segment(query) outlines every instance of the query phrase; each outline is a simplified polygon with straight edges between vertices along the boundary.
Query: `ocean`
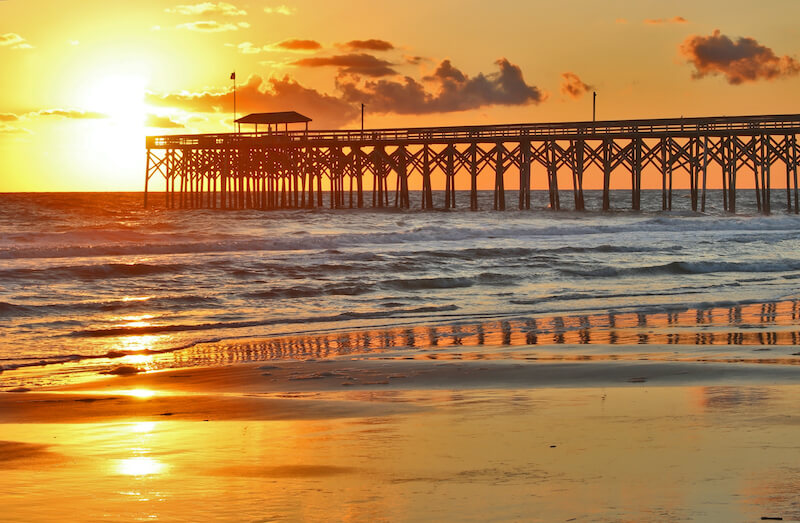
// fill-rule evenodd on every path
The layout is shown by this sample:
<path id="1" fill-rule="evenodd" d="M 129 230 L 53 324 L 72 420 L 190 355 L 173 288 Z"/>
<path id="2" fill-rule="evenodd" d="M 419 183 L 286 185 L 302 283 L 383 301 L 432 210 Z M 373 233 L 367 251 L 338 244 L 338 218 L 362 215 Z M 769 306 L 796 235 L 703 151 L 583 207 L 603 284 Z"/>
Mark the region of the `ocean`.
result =
<path id="1" fill-rule="evenodd" d="M 415 357 L 436 346 L 438 357 L 557 359 L 604 358 L 671 359 L 795 363 L 800 324 L 800 217 L 784 212 L 784 192 L 773 191 L 773 215 L 758 215 L 749 194 L 739 195 L 739 215 L 723 213 L 721 191 L 709 191 L 707 213 L 691 212 L 688 191 L 676 191 L 673 211 L 661 212 L 661 191 L 643 191 L 641 212 L 628 211 L 629 193 L 614 191 L 611 212 L 599 212 L 601 193 L 587 190 L 587 212 L 550 212 L 544 192 L 533 192 L 534 211 L 514 211 L 516 193 L 508 191 L 508 212 L 492 212 L 492 192 L 480 193 L 481 211 L 468 211 L 469 193 L 457 193 L 457 210 L 420 212 L 416 193 L 411 210 L 329 209 L 272 211 L 165 210 L 162 195 L 150 195 L 155 208 L 145 210 L 139 193 L 0 194 L 0 389 L 62 384 L 130 365 L 143 370 L 381 351 L 393 357 Z M 441 208 L 444 194 L 435 194 Z"/>

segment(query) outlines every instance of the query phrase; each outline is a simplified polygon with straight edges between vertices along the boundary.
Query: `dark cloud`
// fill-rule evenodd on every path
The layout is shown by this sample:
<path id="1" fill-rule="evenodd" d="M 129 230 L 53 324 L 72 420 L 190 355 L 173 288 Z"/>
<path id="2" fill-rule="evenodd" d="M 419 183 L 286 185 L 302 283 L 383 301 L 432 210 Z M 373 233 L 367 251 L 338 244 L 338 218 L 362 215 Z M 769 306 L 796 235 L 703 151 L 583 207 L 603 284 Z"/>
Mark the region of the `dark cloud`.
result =
<path id="1" fill-rule="evenodd" d="M 287 50 L 298 51 L 311 51 L 321 49 L 322 45 L 318 42 L 314 40 L 302 39 L 289 39 L 273 44 L 273 47 Z"/>
<path id="2" fill-rule="evenodd" d="M 496 62 L 500 72 L 488 74 L 481 73 L 473 77 L 468 76 L 453 66 L 449 60 L 444 60 L 432 75 L 423 79 L 434 86 L 434 91 L 429 91 L 426 86 L 410 77 L 406 77 L 401 81 L 383 79 L 375 81 L 358 82 L 346 77 L 340 77 L 336 85 L 342 90 L 344 100 L 353 103 L 364 103 L 369 105 L 371 111 L 381 113 L 419 114 L 468 110 L 491 105 L 516 105 L 537 104 L 544 100 L 545 94 L 536 87 L 526 84 L 519 67 L 502 58 Z"/>
<path id="3" fill-rule="evenodd" d="M 19 118 L 20 117 L 15 114 L 9 113 L 0 113 L 0 122 L 2 122 L 15 121 L 19 119 Z"/>
<path id="4" fill-rule="evenodd" d="M 681 16 L 676 16 L 669 19 L 662 18 L 656 19 L 645 19 L 643 24 L 650 25 L 655 25 L 678 24 L 683 24 L 688 23 L 688 20 Z"/>
<path id="5" fill-rule="evenodd" d="M 240 113 L 281 111 L 294 110 L 313 118 L 315 127 L 320 128 L 330 127 L 336 128 L 355 120 L 358 114 L 356 106 L 336 97 L 303 86 L 288 77 L 279 78 L 271 78 L 265 81 L 260 76 L 254 75 L 249 78 L 246 84 L 237 88 L 237 106 Z M 150 105 L 177 108 L 192 112 L 211 112 L 232 111 L 232 92 L 227 90 L 218 92 L 158 95 L 149 92 L 146 98 Z"/>
<path id="6" fill-rule="evenodd" d="M 211 2 L 205 2 L 201 3 L 188 5 L 179 5 L 174 8 L 165 9 L 165 12 L 174 14 L 193 15 L 218 14 L 228 16 L 243 16 L 247 14 L 244 10 L 238 8 L 234 5 L 224 2 L 215 3 Z"/>
<path id="7" fill-rule="evenodd" d="M 338 68 L 340 72 L 373 77 L 388 76 L 398 74 L 392 67 L 392 63 L 365 53 L 336 55 L 327 57 L 313 57 L 301 59 L 293 62 L 289 65 L 304 67 L 326 67 L 330 66 Z"/>
<path id="8" fill-rule="evenodd" d="M 159 116 L 154 114 L 147 114 L 145 124 L 148 127 L 165 129 L 172 128 L 185 128 L 185 125 L 178 122 L 173 121 L 168 117 Z"/>
<path id="9" fill-rule="evenodd" d="M 424 62 L 427 62 L 432 61 L 428 58 L 427 58 L 420 56 L 404 55 L 404 57 L 403 57 L 407 64 L 414 65 L 418 65 Z"/>
<path id="10" fill-rule="evenodd" d="M 387 41 L 379 39 L 369 39 L 365 40 L 353 40 L 340 45 L 343 47 L 354 50 L 369 51 L 387 51 L 392 50 L 396 47 L 391 43 Z"/>
<path id="11" fill-rule="evenodd" d="M 800 70 L 800 62 L 789 56 L 778 57 L 771 49 L 758 43 L 755 39 L 747 37 L 738 37 L 736 41 L 716 30 L 709 36 L 690 35 L 680 46 L 680 52 L 695 69 L 692 76 L 697 79 L 710 75 L 722 74 L 733 85 L 760 80 L 769 80 L 796 75 Z"/>
<path id="12" fill-rule="evenodd" d="M 108 115 L 98 112 L 75 110 L 54 109 L 50 110 L 43 110 L 31 114 L 36 116 L 51 117 L 60 117 L 70 119 L 101 119 L 108 118 Z"/>
<path id="13" fill-rule="evenodd" d="M 574 99 L 577 99 L 587 92 L 592 89 L 592 86 L 585 83 L 574 73 L 570 72 L 561 73 L 562 80 L 561 85 L 561 92 L 564 94 L 569 96 Z"/>

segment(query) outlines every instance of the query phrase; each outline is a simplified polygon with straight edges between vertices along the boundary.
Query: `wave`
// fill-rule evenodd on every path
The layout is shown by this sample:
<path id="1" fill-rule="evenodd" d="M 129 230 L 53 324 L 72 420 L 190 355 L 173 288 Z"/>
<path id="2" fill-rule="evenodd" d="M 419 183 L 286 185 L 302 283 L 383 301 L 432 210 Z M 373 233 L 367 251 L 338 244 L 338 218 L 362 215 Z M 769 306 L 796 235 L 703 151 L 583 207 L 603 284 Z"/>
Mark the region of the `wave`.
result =
<path id="1" fill-rule="evenodd" d="M 75 302 L 61 302 L 42 304 L 21 304 L 5 302 L 0 302 L 0 317 L 29 317 L 46 315 L 67 316 L 99 312 L 107 313 L 111 312 L 166 311 L 172 312 L 182 309 L 196 309 L 202 307 L 216 306 L 220 302 L 217 298 L 205 296 L 188 295 L 184 296 L 145 297 L 133 299 Z"/>
<path id="2" fill-rule="evenodd" d="M 329 284 L 321 287 L 307 286 L 280 287 L 243 294 L 245 298 L 264 299 L 278 299 L 291 298 L 314 297 L 327 295 L 340 296 L 354 296 L 368 293 L 374 291 L 374 286 L 368 284 L 358 283 L 344 283 L 340 284 Z"/>
<path id="3" fill-rule="evenodd" d="M 660 274 L 685 275 L 731 272 L 756 273 L 769 273 L 793 271 L 800 271 L 800 261 L 794 260 L 776 260 L 774 261 L 744 262 L 726 262 L 722 261 L 692 262 L 680 261 L 648 266 L 621 268 L 600 265 L 589 268 L 559 268 L 560 272 L 567 275 L 585 277 L 619 277 L 639 275 Z"/>
<path id="4" fill-rule="evenodd" d="M 604 220 L 596 215 L 557 217 L 550 213 L 531 213 L 527 219 L 520 221 L 519 214 L 509 213 L 512 217 L 503 220 L 489 219 L 467 220 L 455 213 L 451 224 L 437 223 L 399 228 L 396 224 L 384 223 L 385 230 L 368 227 L 361 232 L 332 232 L 317 234 L 270 233 L 267 229 L 257 235 L 225 236 L 192 229 L 189 234 L 137 233 L 121 238 L 113 231 L 107 235 L 84 231 L 73 237 L 68 233 L 53 238 L 40 231 L 19 237 L 5 236 L 0 246 L 0 259 L 47 258 L 163 254 L 208 253 L 247 251 L 299 251 L 318 250 L 327 255 L 336 255 L 343 247 L 419 243 L 454 244 L 458 242 L 490 239 L 494 241 L 512 240 L 523 241 L 561 237 L 634 234 L 712 232 L 728 234 L 732 240 L 773 243 L 795 236 L 800 219 L 792 216 L 749 217 L 669 216 L 616 220 Z M 629 252 L 632 246 L 610 244 L 597 247 L 570 246 L 563 249 L 581 252 L 585 249 L 613 252 Z M 478 249 L 462 253 L 480 258 L 496 255 L 494 249 Z M 222 217 L 236 228 L 236 219 L 226 214 Z M 438 256 L 453 256 L 445 250 L 437 249 Z M 740 236 L 741 232 L 756 232 L 770 233 Z M 196 237 L 198 241 L 187 241 L 186 237 Z M 632 242 L 636 250 L 641 242 Z M 307 215 L 298 214 L 299 220 Z M 543 252 L 540 248 L 530 252 Z"/>
<path id="5" fill-rule="evenodd" d="M 185 270 L 187 266 L 183 264 L 111 263 L 104 264 L 60 266 L 44 268 L 29 268 L 0 270 L 0 279 L 14 280 L 21 279 L 37 279 L 58 280 L 79 279 L 83 280 L 100 279 L 124 278 L 176 273 Z"/>
<path id="6" fill-rule="evenodd" d="M 215 330 L 226 329 L 235 329 L 274 325 L 318 323 L 329 323 L 357 319 L 374 319 L 400 317 L 407 318 L 414 315 L 453 311 L 458 310 L 459 306 L 453 305 L 431 306 L 408 309 L 394 309 L 387 311 L 347 312 L 335 315 L 312 317 L 278 318 L 263 320 L 203 323 L 197 324 L 171 324 L 125 327 L 117 327 L 90 329 L 84 329 L 71 332 L 68 336 L 77 337 L 108 337 L 149 334 Z"/>

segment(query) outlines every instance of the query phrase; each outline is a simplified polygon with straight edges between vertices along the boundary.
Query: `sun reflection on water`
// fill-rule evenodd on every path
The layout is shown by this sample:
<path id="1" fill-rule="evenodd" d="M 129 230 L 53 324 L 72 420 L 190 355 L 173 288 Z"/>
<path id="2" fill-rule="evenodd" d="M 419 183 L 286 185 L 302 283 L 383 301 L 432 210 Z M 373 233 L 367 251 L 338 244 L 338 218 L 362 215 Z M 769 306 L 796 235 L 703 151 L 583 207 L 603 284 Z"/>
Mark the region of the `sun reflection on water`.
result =
<path id="1" fill-rule="evenodd" d="M 112 392 L 115 394 L 123 395 L 142 399 L 148 399 L 156 395 L 157 391 L 149 389 L 138 388 L 140 389 L 128 389 L 116 390 Z"/>
<path id="2" fill-rule="evenodd" d="M 148 476 L 160 474 L 166 470 L 167 466 L 165 463 L 150 457 L 138 456 L 125 459 L 119 460 L 116 468 L 117 472 L 123 475 L 134 476 Z"/>

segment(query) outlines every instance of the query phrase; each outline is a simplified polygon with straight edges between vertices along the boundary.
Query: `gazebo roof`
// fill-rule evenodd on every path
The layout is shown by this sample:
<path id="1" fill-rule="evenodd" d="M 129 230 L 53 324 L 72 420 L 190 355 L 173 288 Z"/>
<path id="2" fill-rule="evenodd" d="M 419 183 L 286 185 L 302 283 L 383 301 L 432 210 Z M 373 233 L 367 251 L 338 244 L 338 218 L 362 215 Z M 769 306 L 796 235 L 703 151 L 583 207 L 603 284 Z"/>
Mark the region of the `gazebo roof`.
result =
<path id="1" fill-rule="evenodd" d="M 253 113 L 238 119 L 234 122 L 241 124 L 269 124 L 310 122 L 312 119 L 294 111 L 284 111 L 286 112 Z"/>

